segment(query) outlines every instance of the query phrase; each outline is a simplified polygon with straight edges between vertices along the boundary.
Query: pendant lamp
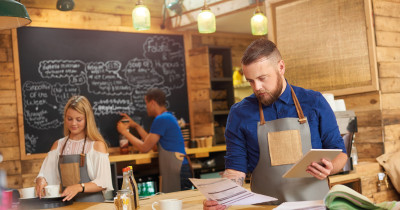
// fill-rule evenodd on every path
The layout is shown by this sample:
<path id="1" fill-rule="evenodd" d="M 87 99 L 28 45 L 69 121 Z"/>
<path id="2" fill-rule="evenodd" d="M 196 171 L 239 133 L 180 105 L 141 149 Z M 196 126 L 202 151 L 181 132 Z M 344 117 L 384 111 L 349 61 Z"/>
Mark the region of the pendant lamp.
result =
<path id="1" fill-rule="evenodd" d="M 207 6 L 206 1 L 207 0 L 204 0 L 204 5 L 201 12 L 199 14 L 197 18 L 198 24 L 198 29 L 199 33 L 214 33 L 216 30 L 216 23 L 215 16 L 211 11 L 209 7 Z"/>
<path id="2" fill-rule="evenodd" d="M 31 20 L 26 9 L 24 5 L 14 0 L 0 0 L 0 30 L 16 28 L 27 25 L 27 24 L 31 23 Z"/>
<path id="3" fill-rule="evenodd" d="M 268 30 L 267 29 L 267 19 L 258 6 L 258 0 L 257 2 L 257 7 L 253 16 L 251 19 L 251 26 L 252 34 L 255 35 L 263 35 L 267 34 Z"/>
<path id="4" fill-rule="evenodd" d="M 138 1 L 135 8 L 133 9 L 132 14 L 133 25 L 134 29 L 139 30 L 149 30 L 150 28 L 151 23 L 150 20 L 150 12 L 148 8 L 143 4 L 142 0 L 138 0 Z"/>

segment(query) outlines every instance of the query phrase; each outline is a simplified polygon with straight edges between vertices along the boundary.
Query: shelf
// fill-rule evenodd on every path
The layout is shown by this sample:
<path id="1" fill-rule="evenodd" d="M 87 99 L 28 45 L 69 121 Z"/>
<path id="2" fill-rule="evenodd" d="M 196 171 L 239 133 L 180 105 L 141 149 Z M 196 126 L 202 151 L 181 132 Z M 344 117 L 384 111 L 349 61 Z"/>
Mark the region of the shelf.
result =
<path id="1" fill-rule="evenodd" d="M 231 82 L 234 80 L 230 77 L 223 77 L 219 78 L 212 78 L 210 79 L 212 83 L 213 82 Z"/>
<path id="2" fill-rule="evenodd" d="M 217 111 L 213 111 L 213 115 L 225 115 L 229 114 L 229 110 L 221 110 Z"/>
<path id="3" fill-rule="evenodd" d="M 244 83 L 236 85 L 234 85 L 235 90 L 236 89 L 243 88 L 248 88 L 252 86 L 247 82 Z"/>
<path id="4" fill-rule="evenodd" d="M 141 160 L 145 160 L 158 157 L 158 152 L 155 152 L 151 151 L 147 153 L 133 154 L 126 154 L 122 155 L 117 153 L 112 153 L 110 152 L 109 158 L 110 162 L 118 162 L 131 161 L 135 160 L 136 161 Z M 199 154 L 200 156 L 206 153 L 215 152 L 226 151 L 226 145 L 218 145 L 216 146 L 211 147 L 191 148 L 185 148 L 187 155 L 192 154 L 196 155 Z M 114 150 L 119 151 L 119 147 L 118 150 L 117 150 L 113 148 L 113 150 Z"/>

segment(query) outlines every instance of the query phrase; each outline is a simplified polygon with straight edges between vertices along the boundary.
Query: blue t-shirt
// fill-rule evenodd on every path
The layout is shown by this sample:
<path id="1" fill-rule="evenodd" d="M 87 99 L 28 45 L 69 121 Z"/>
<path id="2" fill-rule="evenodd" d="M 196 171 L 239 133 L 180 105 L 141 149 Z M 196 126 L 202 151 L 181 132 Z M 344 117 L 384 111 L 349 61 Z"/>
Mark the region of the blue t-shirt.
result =
<path id="1" fill-rule="evenodd" d="M 245 173 L 253 171 L 257 164 L 259 159 L 259 147 L 257 133 L 257 124 L 260 120 L 258 101 L 255 95 L 252 95 L 233 105 L 229 113 L 225 135 L 226 139 L 227 150 L 225 158 L 225 167 L 228 169 L 234 169 Z M 295 93 L 298 99 L 304 114 L 307 118 L 310 127 L 312 148 L 317 149 L 341 149 L 346 152 L 343 140 L 340 134 L 335 115 L 330 106 L 321 93 L 311 90 L 304 89 L 296 86 L 292 86 Z M 263 109 L 265 120 L 268 121 L 289 117 L 298 117 L 289 85 L 287 85 L 285 90 L 276 102 L 268 106 L 263 105 Z"/>
<path id="2" fill-rule="evenodd" d="M 164 112 L 156 117 L 153 122 L 150 129 L 150 133 L 152 133 L 160 135 L 159 142 L 164 149 L 168 151 L 174 152 L 178 152 L 186 154 L 184 144 L 184 140 L 182 135 L 181 130 L 175 117 L 169 112 Z M 184 158 L 183 164 L 188 164 L 187 158 Z"/>

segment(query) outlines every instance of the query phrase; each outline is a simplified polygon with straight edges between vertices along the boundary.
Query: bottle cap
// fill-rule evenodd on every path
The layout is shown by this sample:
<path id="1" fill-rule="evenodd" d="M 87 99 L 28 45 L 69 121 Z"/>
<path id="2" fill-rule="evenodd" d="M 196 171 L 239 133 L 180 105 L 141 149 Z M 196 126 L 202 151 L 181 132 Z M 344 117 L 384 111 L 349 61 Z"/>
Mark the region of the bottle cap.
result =
<path id="1" fill-rule="evenodd" d="M 122 172 L 127 172 L 131 169 L 128 167 L 126 167 L 122 169 Z"/>
<path id="2" fill-rule="evenodd" d="M 128 166 L 130 170 L 133 170 L 133 167 L 132 166 Z"/>

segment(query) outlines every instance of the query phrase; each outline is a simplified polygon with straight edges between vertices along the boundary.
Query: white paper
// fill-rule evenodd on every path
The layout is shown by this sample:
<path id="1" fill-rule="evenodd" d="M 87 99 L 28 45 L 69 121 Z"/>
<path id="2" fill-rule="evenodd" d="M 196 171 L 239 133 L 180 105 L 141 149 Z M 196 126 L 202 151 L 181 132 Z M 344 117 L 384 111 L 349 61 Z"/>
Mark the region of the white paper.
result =
<path id="1" fill-rule="evenodd" d="M 301 210 L 305 209 L 310 210 L 308 209 L 317 210 L 325 210 L 326 208 L 324 203 L 323 200 L 316 200 L 314 201 L 305 201 L 289 202 L 285 202 L 280 205 L 276 208 L 273 209 L 276 210 Z"/>
<path id="2" fill-rule="evenodd" d="M 278 200 L 272 197 L 254 193 L 240 186 L 231 180 L 226 178 L 206 179 L 200 179 L 190 178 L 190 180 L 203 195 L 209 200 L 216 200 L 219 204 L 228 206 L 235 205 L 249 205 L 259 203 L 261 203 Z"/>

